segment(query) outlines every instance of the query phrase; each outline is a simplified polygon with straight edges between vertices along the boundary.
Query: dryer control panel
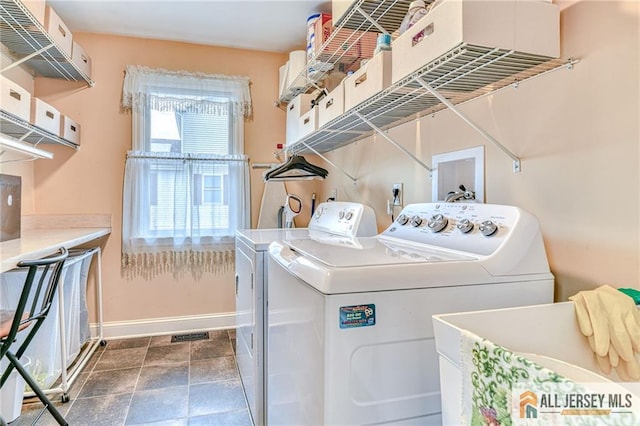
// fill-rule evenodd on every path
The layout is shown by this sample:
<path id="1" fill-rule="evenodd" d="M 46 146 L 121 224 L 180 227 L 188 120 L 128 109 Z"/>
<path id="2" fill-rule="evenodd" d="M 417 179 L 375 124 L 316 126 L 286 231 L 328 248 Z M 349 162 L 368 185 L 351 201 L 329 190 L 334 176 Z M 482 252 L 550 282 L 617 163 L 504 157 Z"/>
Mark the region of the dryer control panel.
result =
<path id="1" fill-rule="evenodd" d="M 370 237 L 378 234 L 375 214 L 372 208 L 366 205 L 359 203 L 334 201 L 336 202 L 325 202 L 320 204 L 315 211 L 310 221 L 308 226 L 310 233 L 317 231 L 336 235 L 349 238 L 358 237 Z"/>
<path id="2" fill-rule="evenodd" d="M 393 223 L 383 232 L 380 236 L 403 240 L 410 243 L 432 245 L 482 255 L 490 255 L 507 243 L 511 236 L 515 234 L 534 236 L 540 232 L 537 220 L 531 215 L 519 208 L 512 206 L 472 203 L 451 203 L 438 202 L 434 203 L 423 203 L 407 205 Z"/>

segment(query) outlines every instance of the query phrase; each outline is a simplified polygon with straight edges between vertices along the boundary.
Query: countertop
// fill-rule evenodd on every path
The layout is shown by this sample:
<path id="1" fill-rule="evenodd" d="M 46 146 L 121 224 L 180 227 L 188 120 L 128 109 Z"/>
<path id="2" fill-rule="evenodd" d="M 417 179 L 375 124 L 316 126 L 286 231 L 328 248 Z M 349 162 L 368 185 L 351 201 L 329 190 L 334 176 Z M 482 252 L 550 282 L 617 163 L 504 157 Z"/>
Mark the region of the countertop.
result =
<path id="1" fill-rule="evenodd" d="M 49 222 L 47 222 L 49 226 L 45 228 L 36 227 L 22 230 L 20 238 L 0 243 L 0 251 L 1 267 L 0 272 L 4 272 L 16 267 L 18 262 L 22 260 L 40 258 L 56 252 L 60 247 L 71 248 L 85 244 L 110 234 L 111 230 L 111 226 L 63 227 L 50 227 Z"/>

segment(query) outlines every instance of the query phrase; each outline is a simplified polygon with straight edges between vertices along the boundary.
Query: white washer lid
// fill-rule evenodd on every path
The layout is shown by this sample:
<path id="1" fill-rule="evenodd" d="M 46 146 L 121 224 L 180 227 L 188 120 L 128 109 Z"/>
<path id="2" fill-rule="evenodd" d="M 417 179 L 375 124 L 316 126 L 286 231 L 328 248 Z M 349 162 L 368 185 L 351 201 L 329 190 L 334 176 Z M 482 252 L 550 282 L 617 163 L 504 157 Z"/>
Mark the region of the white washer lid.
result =
<path id="1" fill-rule="evenodd" d="M 376 237 L 349 239 L 327 236 L 326 237 L 301 240 L 290 240 L 285 242 L 291 249 L 305 256 L 316 260 L 328 266 L 342 268 L 368 266 L 378 266 L 423 263 L 447 262 L 458 261 L 473 261 L 477 258 L 449 252 L 430 247 L 418 247 L 397 244 L 382 240 Z"/>

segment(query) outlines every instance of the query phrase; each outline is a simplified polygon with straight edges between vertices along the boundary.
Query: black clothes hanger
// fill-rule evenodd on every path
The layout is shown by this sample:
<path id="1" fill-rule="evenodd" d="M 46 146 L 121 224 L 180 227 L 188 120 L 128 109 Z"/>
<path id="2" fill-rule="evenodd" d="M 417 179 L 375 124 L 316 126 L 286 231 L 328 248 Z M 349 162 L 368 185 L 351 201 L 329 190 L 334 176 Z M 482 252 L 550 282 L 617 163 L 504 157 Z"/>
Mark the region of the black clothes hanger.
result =
<path id="1" fill-rule="evenodd" d="M 265 181 L 274 180 L 281 180 L 310 179 L 317 177 L 324 179 L 328 175 L 328 171 L 325 169 L 310 163 L 302 156 L 298 155 L 292 155 L 285 163 L 265 173 L 264 178 Z"/>

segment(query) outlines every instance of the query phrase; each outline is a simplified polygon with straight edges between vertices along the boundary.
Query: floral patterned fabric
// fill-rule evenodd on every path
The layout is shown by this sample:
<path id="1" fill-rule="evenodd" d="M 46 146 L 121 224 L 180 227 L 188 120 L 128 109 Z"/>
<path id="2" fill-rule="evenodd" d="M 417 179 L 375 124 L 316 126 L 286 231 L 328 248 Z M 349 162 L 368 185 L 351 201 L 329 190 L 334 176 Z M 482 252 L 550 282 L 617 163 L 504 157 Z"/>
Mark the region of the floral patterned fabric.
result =
<path id="1" fill-rule="evenodd" d="M 586 389 L 582 383 L 576 383 L 509 350 L 469 332 L 465 332 L 462 339 L 463 366 L 462 413 L 461 424 L 475 426 L 508 426 L 553 424 L 582 426 L 599 425 L 640 425 L 640 418 L 636 415 L 612 416 L 566 415 L 554 417 L 552 421 L 541 419 L 521 419 L 517 413 L 519 401 L 512 401 L 512 389 L 520 390 L 524 385 L 542 392 L 584 393 L 593 389 Z"/>

